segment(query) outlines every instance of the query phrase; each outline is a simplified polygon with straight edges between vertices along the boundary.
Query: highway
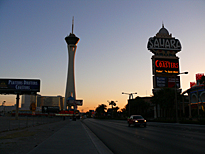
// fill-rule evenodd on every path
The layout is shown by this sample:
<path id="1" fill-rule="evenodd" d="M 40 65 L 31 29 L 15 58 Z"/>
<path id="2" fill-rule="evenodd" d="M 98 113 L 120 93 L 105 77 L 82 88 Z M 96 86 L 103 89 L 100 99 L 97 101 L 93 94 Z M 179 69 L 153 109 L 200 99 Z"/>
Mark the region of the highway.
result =
<path id="1" fill-rule="evenodd" d="M 135 153 L 144 154 L 153 153 L 160 154 L 164 153 L 169 154 L 185 154 L 183 153 L 189 154 L 193 153 L 196 154 L 200 154 L 205 153 L 205 126 L 201 125 L 178 124 L 176 123 L 162 123 L 148 122 L 146 127 L 128 127 L 126 120 L 106 120 L 88 119 L 84 119 L 83 122 L 111 151 L 116 154 L 131 154 Z"/>

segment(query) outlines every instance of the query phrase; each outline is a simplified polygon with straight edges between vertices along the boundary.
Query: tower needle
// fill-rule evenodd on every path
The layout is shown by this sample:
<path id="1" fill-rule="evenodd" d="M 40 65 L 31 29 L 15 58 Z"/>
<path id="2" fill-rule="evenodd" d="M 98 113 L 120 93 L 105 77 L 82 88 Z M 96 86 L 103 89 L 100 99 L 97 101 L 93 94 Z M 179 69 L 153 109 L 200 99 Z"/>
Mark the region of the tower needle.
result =
<path id="1" fill-rule="evenodd" d="M 73 35 L 74 23 L 74 17 L 73 15 L 72 24 L 72 33 Z"/>

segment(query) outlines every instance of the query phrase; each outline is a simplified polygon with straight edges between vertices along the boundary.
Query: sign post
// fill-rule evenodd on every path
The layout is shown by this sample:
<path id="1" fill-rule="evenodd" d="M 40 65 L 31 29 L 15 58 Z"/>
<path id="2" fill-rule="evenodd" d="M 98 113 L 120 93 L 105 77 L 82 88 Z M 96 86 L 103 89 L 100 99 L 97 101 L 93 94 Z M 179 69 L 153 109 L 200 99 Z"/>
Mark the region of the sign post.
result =
<path id="1" fill-rule="evenodd" d="M 176 117 L 176 121 L 178 121 L 178 117 L 177 96 L 177 91 L 180 87 L 180 78 L 179 74 L 181 74 L 179 70 L 179 59 L 176 55 L 177 53 L 181 51 L 182 47 L 180 41 L 171 36 L 173 35 L 171 33 L 170 35 L 168 31 L 165 27 L 164 29 L 164 24 L 162 24 L 162 27 L 156 35 L 157 36 L 151 37 L 149 39 L 147 45 L 148 50 L 154 54 L 152 57 L 153 80 L 153 93 L 155 96 L 155 93 L 159 90 L 163 88 L 171 88 L 175 90 L 175 97 Z M 154 111 L 156 115 L 156 108 Z"/>
<path id="2" fill-rule="evenodd" d="M 18 116 L 19 108 L 19 93 L 17 93 L 16 102 L 16 109 L 15 116 L 15 120 L 18 120 Z"/>

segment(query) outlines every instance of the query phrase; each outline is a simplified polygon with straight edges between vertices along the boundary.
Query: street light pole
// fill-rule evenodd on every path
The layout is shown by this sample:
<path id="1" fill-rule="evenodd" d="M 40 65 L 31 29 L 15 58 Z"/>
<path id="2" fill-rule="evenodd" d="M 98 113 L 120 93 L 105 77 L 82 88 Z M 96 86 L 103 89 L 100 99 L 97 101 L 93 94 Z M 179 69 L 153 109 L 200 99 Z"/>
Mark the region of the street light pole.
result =
<path id="1" fill-rule="evenodd" d="M 137 92 L 133 93 L 126 93 L 122 92 L 122 94 L 125 94 L 129 95 L 129 99 L 128 101 L 129 107 L 129 111 L 128 116 L 130 116 L 130 105 L 129 100 L 134 99 L 133 98 L 133 94 L 137 94 Z"/>
<path id="2" fill-rule="evenodd" d="M 179 73 L 175 75 L 175 101 L 176 115 L 176 122 L 178 123 L 179 122 L 178 117 L 178 106 L 177 97 L 177 93 L 176 80 L 176 76 L 182 74 L 188 74 L 188 72 L 181 72 L 183 73 Z"/>
<path id="3" fill-rule="evenodd" d="M 133 93 L 126 93 L 122 92 L 122 94 L 126 94 L 129 95 L 129 99 L 133 99 L 133 94 L 137 94 L 137 92 Z"/>

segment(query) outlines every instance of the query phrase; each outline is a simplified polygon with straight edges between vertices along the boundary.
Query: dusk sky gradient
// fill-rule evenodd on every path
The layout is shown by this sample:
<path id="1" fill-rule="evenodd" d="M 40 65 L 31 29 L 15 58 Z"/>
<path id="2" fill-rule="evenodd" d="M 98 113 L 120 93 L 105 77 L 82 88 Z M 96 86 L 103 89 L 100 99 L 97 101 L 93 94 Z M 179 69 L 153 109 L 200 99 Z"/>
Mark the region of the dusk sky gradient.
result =
<path id="1" fill-rule="evenodd" d="M 55 96 L 60 95 L 64 97 L 65 93 L 67 75 L 68 59 L 68 52 L 65 38 L 72 30 L 72 18 L 74 15 L 74 34 L 80 38 L 77 48 L 75 59 L 75 73 L 76 99 L 83 99 L 84 105 L 78 109 L 86 111 L 95 108 L 100 104 L 105 104 L 108 106 L 107 100 L 111 100 L 118 101 L 117 106 L 122 108 L 127 104 L 128 95 L 122 95 L 122 92 L 138 92 L 134 97 L 139 96 L 143 97 L 152 95 L 153 84 L 152 77 L 152 69 L 151 58 L 153 54 L 147 49 L 147 44 L 149 37 L 155 36 L 162 26 L 162 21 L 167 30 L 177 39 L 179 39 L 182 45 L 182 51 L 177 54 L 180 59 L 180 72 L 188 71 L 189 75 L 181 75 L 181 86 L 183 91 L 190 87 L 190 82 L 195 81 L 195 73 L 205 73 L 204 61 L 205 57 L 205 0 L 102 0 L 29 0 L 0 0 L 0 7 L 0 78 L 8 78 L 41 79 L 41 89 L 39 94 L 43 96 Z M 6 105 L 14 105 L 16 102 L 16 95 L 0 95 L 0 103 L 6 100 Z"/>

